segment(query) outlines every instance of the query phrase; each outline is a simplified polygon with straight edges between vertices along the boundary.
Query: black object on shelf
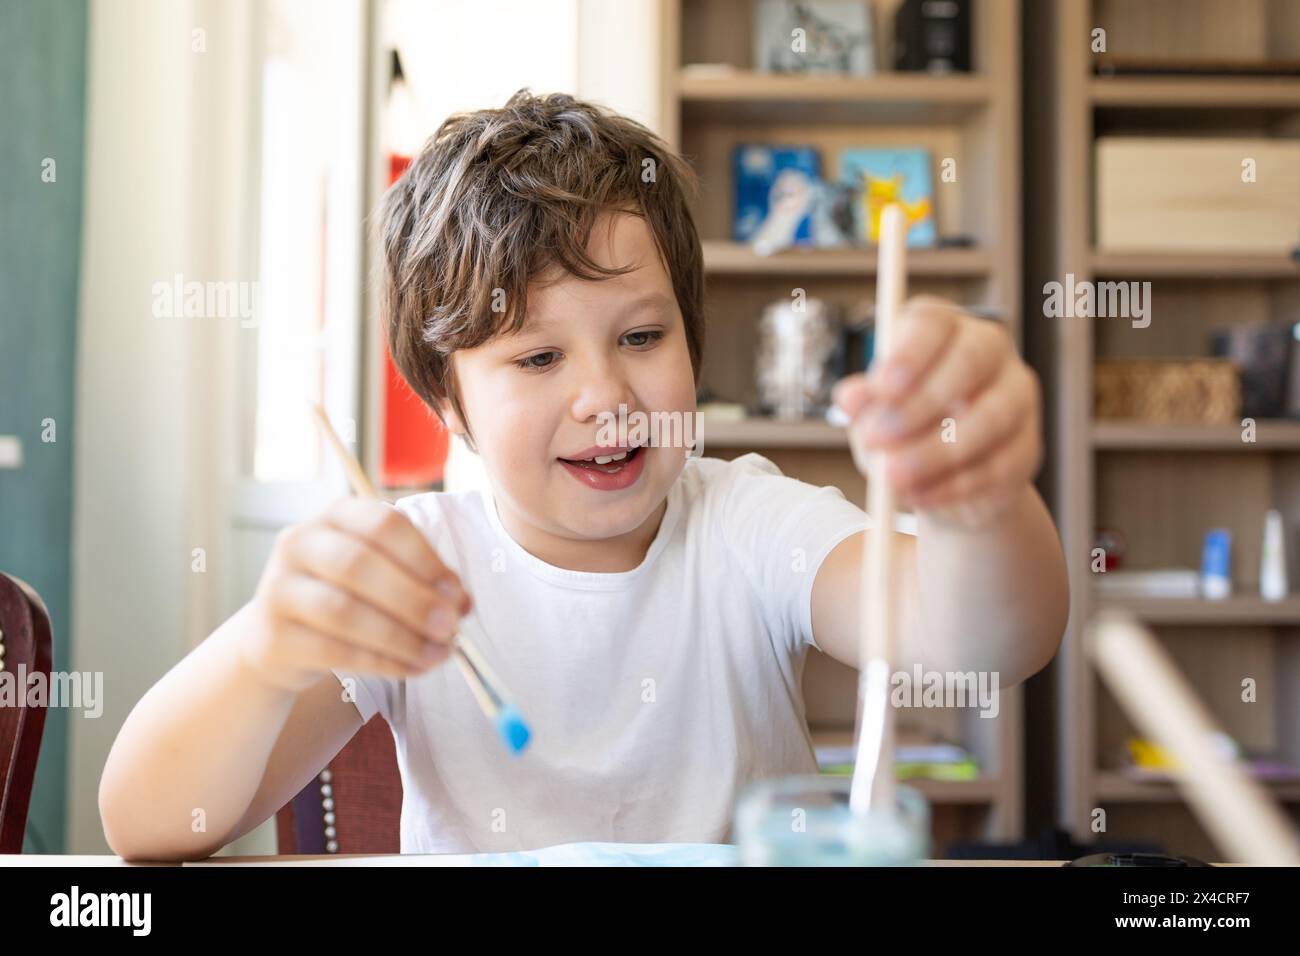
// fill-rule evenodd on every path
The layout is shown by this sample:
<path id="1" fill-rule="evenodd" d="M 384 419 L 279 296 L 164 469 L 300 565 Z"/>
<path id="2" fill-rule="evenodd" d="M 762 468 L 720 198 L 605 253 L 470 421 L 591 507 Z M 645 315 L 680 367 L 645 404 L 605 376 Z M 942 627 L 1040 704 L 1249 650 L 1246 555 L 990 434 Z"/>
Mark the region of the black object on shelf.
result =
<path id="1" fill-rule="evenodd" d="M 1262 323 L 1234 326 L 1214 330 L 1211 335 L 1211 348 L 1213 356 L 1229 358 L 1239 365 L 1241 379 L 1241 416 L 1256 418 L 1278 418 L 1287 415 L 1288 374 L 1294 344 L 1293 326 L 1289 324 Z"/>
<path id="2" fill-rule="evenodd" d="M 971 0 L 905 0 L 896 12 L 894 28 L 894 66 L 897 71 L 940 73 L 969 72 L 971 68 Z"/>

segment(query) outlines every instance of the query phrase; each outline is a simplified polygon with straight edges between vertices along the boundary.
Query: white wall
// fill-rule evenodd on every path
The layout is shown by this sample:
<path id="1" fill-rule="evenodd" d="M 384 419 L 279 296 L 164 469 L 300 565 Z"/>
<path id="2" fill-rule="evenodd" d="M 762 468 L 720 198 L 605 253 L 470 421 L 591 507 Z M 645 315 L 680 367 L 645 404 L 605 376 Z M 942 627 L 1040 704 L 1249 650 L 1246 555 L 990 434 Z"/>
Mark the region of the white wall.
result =
<path id="1" fill-rule="evenodd" d="M 622 0 L 612 3 L 605 0 L 578 0 L 578 65 L 575 95 L 604 104 L 644 124 L 662 135 L 661 63 L 661 0 Z"/>
<path id="2" fill-rule="evenodd" d="M 246 56 L 247 1 L 219 4 L 205 0 L 93 0 L 90 6 L 85 193 L 76 396 L 72 623 L 72 660 L 61 667 L 104 672 L 104 712 L 97 720 L 72 717 L 69 753 L 68 853 L 107 852 L 96 804 L 99 779 L 111 742 L 136 700 L 212 627 L 214 592 L 209 575 L 191 572 L 192 548 L 204 547 L 212 561 L 220 556 L 220 491 L 231 439 L 229 358 L 240 330 L 238 320 L 154 318 L 153 286 L 178 274 L 201 281 L 245 280 L 237 237 L 243 164 L 239 105 L 247 94 L 238 65 Z M 203 29 L 204 52 L 193 51 L 194 29 Z"/>

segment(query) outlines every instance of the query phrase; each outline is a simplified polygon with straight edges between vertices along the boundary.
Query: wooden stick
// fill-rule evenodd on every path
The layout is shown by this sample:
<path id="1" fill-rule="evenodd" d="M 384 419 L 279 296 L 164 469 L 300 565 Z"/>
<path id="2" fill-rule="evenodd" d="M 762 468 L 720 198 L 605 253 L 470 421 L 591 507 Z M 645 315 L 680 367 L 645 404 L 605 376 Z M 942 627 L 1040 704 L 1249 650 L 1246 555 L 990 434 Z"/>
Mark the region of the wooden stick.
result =
<path id="1" fill-rule="evenodd" d="M 311 401 L 310 407 L 320 429 L 327 441 L 332 447 L 345 472 L 350 485 L 357 496 L 371 499 L 380 500 L 379 495 L 358 461 L 344 445 L 334 429 L 321 405 Z"/>
<path id="2" fill-rule="evenodd" d="M 890 678 L 897 661 L 893 577 L 894 496 L 885 472 L 888 459 L 884 452 L 873 453 L 869 460 L 867 511 L 872 523 L 864 537 L 863 576 L 860 596 L 859 713 L 858 747 L 850 793 L 850 806 L 854 813 L 865 814 L 875 806 L 892 813 L 894 804 L 895 715 L 890 703 Z M 906 278 L 905 221 L 901 208 L 891 203 L 881 211 L 876 304 L 872 366 L 879 367 L 891 350 L 895 323 L 905 295 Z"/>
<path id="3" fill-rule="evenodd" d="M 1234 760 L 1220 755 L 1211 741 L 1219 729 L 1150 632 L 1128 613 L 1107 608 L 1090 621 L 1087 637 L 1097 668 L 1138 728 L 1172 754 L 1181 766 L 1173 773 L 1189 804 L 1228 861 L 1269 866 L 1300 866 L 1300 853 L 1293 827 L 1260 785 Z"/>

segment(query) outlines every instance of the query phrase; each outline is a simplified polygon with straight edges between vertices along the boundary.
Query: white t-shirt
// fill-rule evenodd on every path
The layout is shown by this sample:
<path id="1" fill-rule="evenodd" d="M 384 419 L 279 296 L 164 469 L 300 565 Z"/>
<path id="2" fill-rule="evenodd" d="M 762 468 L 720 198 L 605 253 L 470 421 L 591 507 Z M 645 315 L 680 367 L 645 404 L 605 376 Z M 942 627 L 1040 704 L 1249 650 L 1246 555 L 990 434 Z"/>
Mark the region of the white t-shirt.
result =
<path id="1" fill-rule="evenodd" d="M 335 671 L 340 680 L 354 679 L 355 703 L 365 721 L 380 712 L 392 727 L 404 789 L 400 834 L 402 853 L 501 852 L 585 841 L 646 843 L 726 841 L 738 793 L 752 780 L 817 771 L 801 694 L 801 677 L 811 634 L 811 589 L 821 561 L 840 541 L 868 526 L 867 516 L 834 488 L 819 488 L 782 475 L 768 459 L 751 453 L 732 461 L 690 458 L 670 492 L 660 528 L 640 566 L 624 573 L 577 572 L 552 566 L 525 551 L 502 526 L 490 492 L 429 493 L 406 497 L 395 505 L 423 532 L 474 599 L 474 610 L 461 624 L 513 697 L 534 735 L 523 755 L 510 755 L 453 661 L 407 681 Z M 911 532 L 903 515 L 895 528 Z"/>

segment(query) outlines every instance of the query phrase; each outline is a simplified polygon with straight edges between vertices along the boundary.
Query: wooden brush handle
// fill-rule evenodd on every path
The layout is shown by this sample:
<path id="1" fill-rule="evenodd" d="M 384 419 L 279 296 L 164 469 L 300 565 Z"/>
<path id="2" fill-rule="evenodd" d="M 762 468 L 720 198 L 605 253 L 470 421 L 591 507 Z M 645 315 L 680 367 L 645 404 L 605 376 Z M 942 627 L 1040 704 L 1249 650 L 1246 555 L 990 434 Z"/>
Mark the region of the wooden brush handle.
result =
<path id="1" fill-rule="evenodd" d="M 894 713 L 889 701 L 890 678 L 897 659 L 893 598 L 893 566 L 894 496 L 885 473 L 887 458 L 877 451 L 868 460 L 868 490 L 866 508 L 872 523 L 865 534 L 860 593 L 859 718 L 857 757 L 850 796 L 853 812 L 864 813 L 871 807 L 894 808 Z M 906 227 L 902 210 L 892 203 L 883 209 L 880 226 L 875 323 L 872 366 L 877 367 L 890 352 L 895 323 L 905 295 L 905 247 Z"/>
<path id="2" fill-rule="evenodd" d="M 892 664 L 896 661 L 890 602 L 893 566 L 891 555 L 896 500 L 885 473 L 886 455 L 878 451 L 871 455 L 868 465 L 868 487 L 866 508 L 873 523 L 865 538 L 863 593 L 866 599 L 862 607 L 861 662 L 880 658 Z M 891 204 L 882 211 L 878 263 L 877 299 L 872 366 L 877 367 L 890 354 L 896 321 L 905 293 L 905 223 L 901 208 Z"/>
<path id="3" fill-rule="evenodd" d="M 1300 866 L 1300 850 L 1291 824 L 1264 791 L 1235 761 L 1222 758 L 1211 743 L 1217 727 L 1154 637 L 1129 614 L 1112 609 L 1100 612 L 1088 626 L 1088 643 L 1102 677 L 1138 727 L 1180 761 L 1176 779 L 1190 805 L 1228 861 L 1264 866 Z"/>

